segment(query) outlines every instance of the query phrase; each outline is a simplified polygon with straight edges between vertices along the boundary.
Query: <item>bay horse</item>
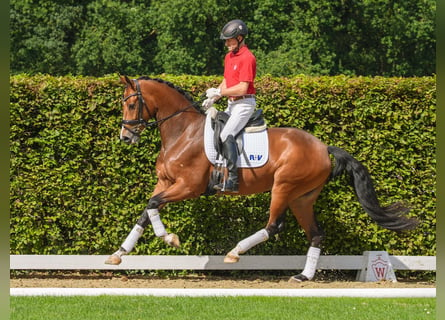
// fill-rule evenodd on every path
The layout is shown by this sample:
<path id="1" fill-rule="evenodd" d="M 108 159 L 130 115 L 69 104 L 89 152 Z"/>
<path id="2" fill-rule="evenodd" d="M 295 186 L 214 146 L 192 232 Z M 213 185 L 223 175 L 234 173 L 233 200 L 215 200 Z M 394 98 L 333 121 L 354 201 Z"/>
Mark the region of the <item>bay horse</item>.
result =
<path id="1" fill-rule="evenodd" d="M 271 191 L 271 197 L 268 220 L 264 228 L 239 242 L 224 258 L 225 263 L 239 262 L 240 256 L 254 246 L 265 241 L 282 230 L 284 223 L 284 214 L 289 208 L 303 229 L 310 244 L 304 269 L 301 273 L 291 277 L 290 281 L 307 281 L 313 278 L 321 249 L 324 233 L 314 214 L 313 206 L 324 186 L 327 182 L 345 171 L 349 174 L 359 202 L 372 219 L 381 227 L 398 232 L 415 228 L 418 223 L 417 219 L 407 217 L 408 208 L 398 202 L 383 208 L 378 201 L 372 180 L 366 168 L 357 160 L 345 151 L 337 147 L 328 146 L 309 133 L 297 128 L 267 128 L 269 140 L 269 158 L 266 164 L 257 168 L 239 168 L 239 195 L 248 195 Z M 130 79 L 126 76 L 120 76 L 120 81 L 125 87 L 123 97 L 123 117 L 119 139 L 128 144 L 137 143 L 143 130 L 147 128 L 158 128 L 161 139 L 161 147 L 156 164 L 157 182 L 147 205 L 139 219 L 118 250 L 108 257 L 105 264 L 120 264 L 123 256 L 132 251 L 147 225 L 152 224 L 155 235 L 163 239 L 168 245 L 180 247 L 179 237 L 173 233 L 167 233 L 158 212 L 168 203 L 199 197 L 205 193 L 214 167 L 207 158 L 204 151 L 204 128 L 206 116 L 201 107 L 187 92 L 167 81 L 145 77 Z M 330 155 L 336 160 L 334 166 Z"/>

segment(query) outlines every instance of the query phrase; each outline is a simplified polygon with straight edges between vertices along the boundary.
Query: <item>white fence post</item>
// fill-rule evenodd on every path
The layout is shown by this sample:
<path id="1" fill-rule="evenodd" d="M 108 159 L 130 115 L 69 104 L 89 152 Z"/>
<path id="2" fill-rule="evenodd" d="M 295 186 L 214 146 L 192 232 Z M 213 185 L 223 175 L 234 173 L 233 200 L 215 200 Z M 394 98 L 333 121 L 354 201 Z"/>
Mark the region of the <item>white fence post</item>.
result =
<path id="1" fill-rule="evenodd" d="M 385 280 L 393 282 L 397 282 L 397 280 L 388 252 L 384 251 L 365 251 L 363 254 L 363 265 L 362 270 L 358 271 L 357 278 L 358 281 L 367 282 L 375 282 Z"/>

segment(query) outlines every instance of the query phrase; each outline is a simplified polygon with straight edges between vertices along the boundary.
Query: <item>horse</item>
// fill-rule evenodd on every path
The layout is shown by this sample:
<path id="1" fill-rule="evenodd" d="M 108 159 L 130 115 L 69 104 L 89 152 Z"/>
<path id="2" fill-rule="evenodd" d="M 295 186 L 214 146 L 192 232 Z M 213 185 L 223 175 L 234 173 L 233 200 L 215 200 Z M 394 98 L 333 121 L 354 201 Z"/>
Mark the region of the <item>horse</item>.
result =
<path id="1" fill-rule="evenodd" d="M 268 221 L 262 229 L 239 242 L 224 258 L 224 263 L 237 263 L 242 255 L 253 247 L 269 239 L 284 228 L 284 214 L 289 208 L 303 230 L 309 243 L 304 270 L 288 280 L 298 282 L 313 280 L 324 236 L 324 232 L 316 218 L 313 207 L 323 188 L 327 182 L 345 172 L 349 175 L 359 203 L 372 219 L 381 227 L 398 232 L 414 229 L 419 222 L 416 218 L 408 217 L 409 208 L 399 202 L 383 207 L 379 203 L 371 176 L 363 164 L 341 148 L 327 145 L 311 134 L 301 129 L 295 128 L 266 128 L 269 140 L 269 159 L 263 166 L 255 168 L 239 168 L 239 195 L 246 195 L 270 192 L 271 196 Z M 120 139 L 127 144 L 134 144 L 138 142 L 144 129 L 157 128 L 160 134 L 161 146 L 156 165 L 157 182 L 146 207 L 135 225 L 117 251 L 111 254 L 104 263 L 115 265 L 120 264 L 123 256 L 131 252 L 147 226 L 151 224 L 156 236 L 162 238 L 169 246 L 180 247 L 179 237 L 173 233 L 167 233 L 160 217 L 160 211 L 167 203 L 176 202 L 199 197 L 207 192 L 211 176 L 215 168 L 207 158 L 204 149 L 204 127 L 206 114 L 199 103 L 195 102 L 189 93 L 168 81 L 147 77 L 132 79 L 119 74 L 120 81 L 125 87 L 122 100 L 123 110 L 123 118 L 120 128 Z M 331 160 L 331 154 L 336 162 Z"/>

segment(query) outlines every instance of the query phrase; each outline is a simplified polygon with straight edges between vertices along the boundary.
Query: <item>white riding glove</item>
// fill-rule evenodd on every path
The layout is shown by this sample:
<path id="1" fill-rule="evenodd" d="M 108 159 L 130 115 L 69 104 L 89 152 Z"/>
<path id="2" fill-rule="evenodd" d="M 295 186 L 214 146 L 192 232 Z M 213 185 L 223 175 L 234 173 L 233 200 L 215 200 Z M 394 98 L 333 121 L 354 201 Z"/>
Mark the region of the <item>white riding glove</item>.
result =
<path id="1" fill-rule="evenodd" d="M 207 99 L 203 101 L 202 105 L 204 109 L 205 110 L 209 109 L 214 103 L 217 100 L 221 97 L 221 92 L 219 88 L 211 88 L 206 91 L 206 93 Z"/>
<path id="2" fill-rule="evenodd" d="M 215 101 L 221 97 L 221 90 L 218 88 L 211 88 L 206 91 L 206 95 L 208 99 L 214 99 Z"/>
<path id="3" fill-rule="evenodd" d="M 206 110 L 207 110 L 213 105 L 215 101 L 212 99 L 207 98 L 207 99 L 203 101 L 202 106 L 206 112 Z"/>

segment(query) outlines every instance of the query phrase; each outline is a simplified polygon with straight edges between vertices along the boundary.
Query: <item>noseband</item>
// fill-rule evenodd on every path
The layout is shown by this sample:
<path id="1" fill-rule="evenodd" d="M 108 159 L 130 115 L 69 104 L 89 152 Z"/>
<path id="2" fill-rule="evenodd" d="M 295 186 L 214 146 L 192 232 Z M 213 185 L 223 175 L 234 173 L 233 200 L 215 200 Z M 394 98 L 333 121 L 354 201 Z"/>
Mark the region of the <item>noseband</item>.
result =
<path id="1" fill-rule="evenodd" d="M 129 95 L 123 98 L 122 101 L 125 102 L 130 98 L 134 96 L 137 96 L 138 103 L 137 108 L 138 106 L 138 119 L 128 120 L 122 120 L 122 126 L 133 134 L 139 137 L 144 127 L 145 128 L 152 128 L 169 119 L 185 111 L 190 108 L 195 106 L 195 103 L 192 104 L 173 113 L 173 114 L 166 117 L 162 119 L 148 122 L 143 118 L 143 111 L 144 105 L 149 113 L 150 118 L 154 118 L 149 109 L 142 95 L 139 82 L 137 79 L 133 79 L 136 86 L 136 92 Z M 130 130 L 126 125 L 136 126 Z"/>
<path id="2" fill-rule="evenodd" d="M 122 120 L 122 126 L 133 134 L 139 136 L 141 131 L 142 131 L 141 127 L 147 127 L 153 125 L 149 123 L 144 119 L 143 118 L 143 109 L 146 104 L 143 97 L 140 89 L 140 85 L 138 81 L 139 80 L 134 80 L 134 82 L 136 86 L 136 92 L 125 97 L 121 100 L 125 103 L 130 97 L 137 96 L 138 104 L 138 119 L 130 120 Z M 129 125 L 136 126 L 136 128 L 132 130 L 125 125 Z M 147 110 L 151 116 L 151 115 L 149 110 L 147 106 Z"/>

